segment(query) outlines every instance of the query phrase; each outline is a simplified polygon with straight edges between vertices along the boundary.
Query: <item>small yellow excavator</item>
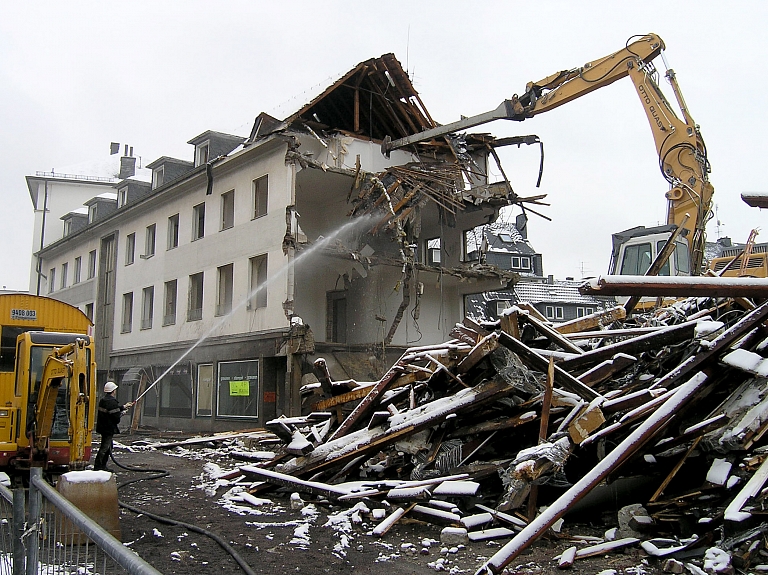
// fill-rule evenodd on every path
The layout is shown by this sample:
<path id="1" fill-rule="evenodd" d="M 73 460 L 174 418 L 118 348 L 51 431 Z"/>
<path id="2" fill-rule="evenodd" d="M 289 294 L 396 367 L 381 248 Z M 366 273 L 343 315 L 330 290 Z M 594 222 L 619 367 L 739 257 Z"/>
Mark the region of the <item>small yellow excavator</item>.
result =
<path id="1" fill-rule="evenodd" d="M 61 339 L 75 339 L 69 343 L 53 348 L 47 356 L 38 377 L 25 360 L 34 358 L 34 353 L 19 357 L 20 364 L 29 369 L 21 369 L 20 374 L 30 373 L 29 382 L 26 421 L 27 450 L 29 466 L 49 467 L 56 466 L 63 469 L 72 470 L 84 469 L 87 464 L 86 445 L 90 445 L 92 426 L 93 395 L 89 374 L 89 358 L 92 347 L 91 337 L 47 332 L 27 332 L 19 336 L 19 349 L 34 350 L 33 343 L 42 339 L 48 341 L 57 336 Z M 52 435 L 62 437 L 65 424 L 69 446 L 64 454 L 59 450 L 52 452 L 51 443 Z"/>

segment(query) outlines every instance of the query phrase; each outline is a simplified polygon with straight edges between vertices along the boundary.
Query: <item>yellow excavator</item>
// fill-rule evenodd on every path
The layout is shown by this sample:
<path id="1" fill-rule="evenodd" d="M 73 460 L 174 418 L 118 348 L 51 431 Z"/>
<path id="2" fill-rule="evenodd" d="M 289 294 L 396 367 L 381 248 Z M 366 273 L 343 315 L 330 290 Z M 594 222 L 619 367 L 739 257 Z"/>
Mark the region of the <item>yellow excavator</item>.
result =
<path id="1" fill-rule="evenodd" d="M 699 275 L 702 270 L 705 242 L 705 226 L 711 215 L 713 188 L 708 177 L 710 170 L 706 147 L 698 126 L 694 122 L 686 105 L 673 70 L 669 68 L 665 75 L 672 87 L 680 112 L 679 118 L 659 87 L 658 74 L 652 62 L 666 48 L 663 40 L 654 33 L 630 39 L 623 49 L 579 67 L 554 73 L 536 82 L 529 82 L 524 93 L 505 101 L 495 110 L 397 140 L 386 139 L 381 146 L 384 152 L 432 139 L 498 119 L 521 121 L 555 108 L 628 76 L 632 80 L 651 128 L 662 174 L 669 184 L 669 189 L 665 194 L 668 204 L 666 225 L 653 228 L 636 227 L 614 235 L 610 274 L 644 275 L 659 255 L 663 246 L 671 239 L 675 244 L 658 274 L 663 275 Z"/>
<path id="2" fill-rule="evenodd" d="M 90 370 L 93 347 L 91 337 L 47 332 L 25 332 L 18 337 L 17 345 L 20 350 L 29 350 L 29 354 L 21 354 L 17 357 L 21 368 L 18 372 L 20 387 L 29 382 L 26 390 L 20 389 L 22 395 L 27 394 L 26 428 L 28 465 L 46 468 L 56 466 L 65 470 L 85 469 L 90 453 L 86 454 L 86 445 L 90 448 L 90 436 L 92 429 L 94 394 Z M 68 445 L 65 453 L 53 453 L 50 444 L 52 436 L 65 431 Z M 39 374 L 34 371 L 34 356 L 47 348 L 47 354 Z"/>
<path id="3" fill-rule="evenodd" d="M 0 470 L 21 478 L 30 467 L 41 467 L 51 474 L 86 468 L 91 454 L 91 437 L 94 424 L 97 390 L 94 340 L 92 336 L 93 324 L 78 308 L 54 299 L 22 293 L 0 294 Z"/>

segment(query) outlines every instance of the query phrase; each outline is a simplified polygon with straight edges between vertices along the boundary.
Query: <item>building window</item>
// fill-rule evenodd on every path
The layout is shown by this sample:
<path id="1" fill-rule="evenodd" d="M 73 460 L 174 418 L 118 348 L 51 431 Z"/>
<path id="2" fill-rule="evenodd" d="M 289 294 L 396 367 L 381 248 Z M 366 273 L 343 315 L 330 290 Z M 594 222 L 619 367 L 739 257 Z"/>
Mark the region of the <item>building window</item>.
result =
<path id="1" fill-rule="evenodd" d="M 154 286 L 144 287 L 142 291 L 142 305 L 141 328 L 142 330 L 151 329 L 153 320 L 153 310 L 154 290 Z"/>
<path id="2" fill-rule="evenodd" d="M 205 203 L 201 203 L 193 207 L 193 229 L 192 240 L 194 241 L 204 237 L 205 225 Z"/>
<path id="3" fill-rule="evenodd" d="M 327 292 L 326 327 L 326 337 L 328 342 L 342 343 L 346 343 L 347 339 L 347 292 L 344 290 Z"/>
<path id="4" fill-rule="evenodd" d="M 191 418 L 193 397 L 192 379 L 189 366 L 185 365 L 178 365 L 168 370 L 167 374 L 158 385 L 158 411 L 160 416 L 164 416 L 180 418 Z M 161 374 L 164 370 L 162 366 L 156 367 Z M 149 397 L 149 393 L 145 398 Z"/>
<path id="5" fill-rule="evenodd" d="M 156 225 L 152 224 L 146 228 L 145 243 L 145 252 L 143 256 L 145 260 L 146 259 L 151 257 L 155 254 L 156 232 Z"/>
<path id="6" fill-rule="evenodd" d="M 55 288 L 56 268 L 51 268 L 49 271 L 48 281 L 49 279 L 48 288 L 48 292 L 52 294 L 55 290 Z"/>
<path id="7" fill-rule="evenodd" d="M 253 219 L 257 218 L 267 214 L 268 202 L 268 176 L 264 176 L 253 181 L 253 192 L 254 204 Z"/>
<path id="8" fill-rule="evenodd" d="M 218 362 L 218 386 L 217 417 L 245 417 L 254 418 L 258 416 L 259 383 L 259 364 L 258 360 L 244 361 Z"/>
<path id="9" fill-rule="evenodd" d="M 87 279 L 91 279 L 95 277 L 96 273 L 96 250 L 89 252 L 88 270 L 88 274 Z"/>
<path id="10" fill-rule="evenodd" d="M 94 314 L 94 305 L 93 303 L 89 303 L 85 305 L 85 312 L 84 312 L 87 318 L 92 322 L 93 322 Z"/>
<path id="11" fill-rule="evenodd" d="M 441 265 L 441 238 L 437 238 L 427 239 L 425 243 L 425 260 L 428 265 Z"/>
<path id="12" fill-rule="evenodd" d="M 199 166 L 205 164 L 209 161 L 209 144 L 210 143 L 206 142 L 197 146 L 196 151 L 197 159 L 196 166 Z"/>
<path id="13" fill-rule="evenodd" d="M 135 257 L 135 232 L 126 236 L 126 246 L 125 265 L 130 265 L 134 263 Z"/>
<path id="14" fill-rule="evenodd" d="M 576 308 L 577 318 L 579 318 L 593 314 L 595 310 L 591 307 L 578 307 Z"/>
<path id="15" fill-rule="evenodd" d="M 68 236 L 71 232 L 72 224 L 72 219 L 68 219 L 64 221 L 64 236 Z"/>
<path id="16" fill-rule="evenodd" d="M 123 294 L 122 320 L 121 323 L 121 333 L 130 333 L 132 329 L 133 301 L 133 292 Z"/>
<path id="17" fill-rule="evenodd" d="M 530 269 L 531 267 L 530 262 L 530 258 L 525 256 L 520 258 L 520 265 L 521 269 Z"/>
<path id="18" fill-rule="evenodd" d="M 197 392 L 197 416 L 211 416 L 212 412 L 214 383 L 214 375 L 213 364 L 198 364 Z"/>
<path id="19" fill-rule="evenodd" d="M 163 326 L 176 324 L 177 294 L 177 281 L 176 279 L 164 283 L 164 305 Z"/>
<path id="20" fill-rule="evenodd" d="M 518 256 L 512 256 L 511 259 L 511 265 L 512 269 L 520 269 L 521 265 L 521 261 L 520 263 L 521 258 Z"/>
<path id="21" fill-rule="evenodd" d="M 216 314 L 218 316 L 226 315 L 231 312 L 232 308 L 233 294 L 233 264 L 229 264 L 217 268 L 218 276 Z"/>
<path id="22" fill-rule="evenodd" d="M 511 302 L 507 300 L 497 300 L 496 303 L 496 315 L 501 316 L 506 310 L 511 308 Z"/>
<path id="23" fill-rule="evenodd" d="M 462 261 L 479 261 L 482 247 L 483 227 L 465 230 L 462 235 L 463 239 L 462 244 Z"/>
<path id="24" fill-rule="evenodd" d="M 167 248 L 168 250 L 176 248 L 179 244 L 179 214 L 174 215 L 169 217 L 168 222 Z"/>
<path id="25" fill-rule="evenodd" d="M 79 256 L 74 259 L 74 273 L 73 284 L 80 283 L 81 279 L 82 263 L 82 258 Z"/>
<path id="26" fill-rule="evenodd" d="M 249 297 L 248 309 L 266 308 L 267 304 L 267 254 L 250 258 L 250 274 Z"/>
<path id="27" fill-rule="evenodd" d="M 89 206 L 88 215 L 88 221 L 89 223 L 93 223 L 96 219 L 97 215 L 97 204 L 93 204 Z"/>
<path id="28" fill-rule="evenodd" d="M 68 262 L 66 262 L 62 264 L 61 282 L 61 289 L 63 289 L 67 287 L 68 277 Z"/>
<path id="29" fill-rule="evenodd" d="M 160 166 L 153 171 L 152 180 L 152 188 L 155 189 L 163 185 L 164 181 L 164 166 Z"/>
<path id="30" fill-rule="evenodd" d="M 235 190 L 231 190 L 221 195 L 221 230 L 232 228 L 234 226 L 235 206 Z"/>
<path id="31" fill-rule="evenodd" d="M 118 207 L 122 207 L 126 205 L 127 204 L 128 194 L 128 189 L 129 188 L 125 187 L 118 191 Z"/>
<path id="32" fill-rule="evenodd" d="M 189 276 L 189 289 L 188 306 L 187 321 L 196 321 L 202 319 L 203 303 L 203 271 Z"/>
<path id="33" fill-rule="evenodd" d="M 562 320 L 564 317 L 564 308 L 561 306 L 549 306 L 549 305 L 545 307 L 545 316 L 549 319 L 557 319 Z"/>

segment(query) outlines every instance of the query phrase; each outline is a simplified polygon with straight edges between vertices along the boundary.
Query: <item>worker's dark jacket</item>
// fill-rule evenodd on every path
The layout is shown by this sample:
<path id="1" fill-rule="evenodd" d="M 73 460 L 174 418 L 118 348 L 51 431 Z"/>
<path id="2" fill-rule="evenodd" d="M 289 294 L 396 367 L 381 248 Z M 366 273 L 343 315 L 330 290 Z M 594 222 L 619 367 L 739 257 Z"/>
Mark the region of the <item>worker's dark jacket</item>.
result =
<path id="1" fill-rule="evenodd" d="M 109 394 L 105 394 L 100 401 L 98 405 L 98 411 L 96 427 L 96 431 L 101 435 L 112 435 L 120 433 L 118 426 L 124 406 L 120 405 L 115 397 Z"/>

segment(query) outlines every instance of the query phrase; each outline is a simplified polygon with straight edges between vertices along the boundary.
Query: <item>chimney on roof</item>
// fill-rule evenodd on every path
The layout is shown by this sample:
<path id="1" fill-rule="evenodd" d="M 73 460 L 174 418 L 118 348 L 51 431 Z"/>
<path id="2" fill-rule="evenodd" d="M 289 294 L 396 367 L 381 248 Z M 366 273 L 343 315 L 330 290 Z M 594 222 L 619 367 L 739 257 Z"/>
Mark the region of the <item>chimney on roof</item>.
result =
<path id="1" fill-rule="evenodd" d="M 134 176 L 136 172 L 136 159 L 133 155 L 133 147 L 130 148 L 130 155 L 127 144 L 125 147 L 125 155 L 120 158 L 120 171 L 118 175 L 119 179 L 125 179 Z"/>
<path id="2" fill-rule="evenodd" d="M 515 222 L 515 226 L 519 232 L 523 239 L 527 239 L 527 223 L 528 219 L 526 213 L 520 213 L 516 218 Z"/>
<path id="3" fill-rule="evenodd" d="M 111 141 L 110 148 L 110 155 L 113 155 L 119 153 L 120 147 L 120 143 L 112 142 Z"/>
<path id="4" fill-rule="evenodd" d="M 547 279 L 547 283 L 551 285 L 554 284 L 554 276 L 552 275 L 548 275 Z"/>

